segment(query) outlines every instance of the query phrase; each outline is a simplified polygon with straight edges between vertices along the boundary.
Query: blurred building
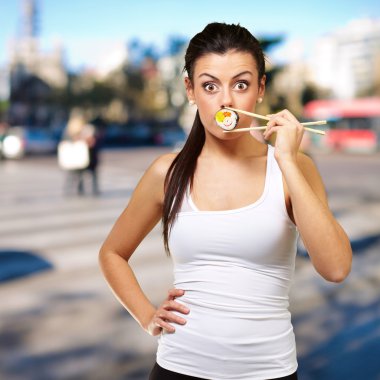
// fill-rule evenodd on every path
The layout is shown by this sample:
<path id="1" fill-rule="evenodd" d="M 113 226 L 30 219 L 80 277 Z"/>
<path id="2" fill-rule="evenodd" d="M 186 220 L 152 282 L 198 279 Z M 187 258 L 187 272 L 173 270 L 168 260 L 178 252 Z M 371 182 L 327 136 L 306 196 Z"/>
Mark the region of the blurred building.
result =
<path id="1" fill-rule="evenodd" d="M 178 117 L 178 115 L 173 114 L 181 108 L 187 101 L 185 94 L 183 81 L 181 80 L 182 76 L 182 70 L 184 50 L 180 50 L 177 54 L 164 56 L 159 59 L 157 63 L 158 70 L 161 78 L 161 91 L 165 93 L 165 101 L 163 105 L 171 115 L 165 115 L 166 118 L 171 118 Z"/>
<path id="2" fill-rule="evenodd" d="M 60 46 L 56 46 L 51 52 L 44 52 L 39 48 L 38 29 L 39 8 L 36 0 L 23 0 L 21 4 L 20 29 L 18 36 L 11 46 L 10 51 L 9 69 L 10 87 L 10 98 L 11 102 L 10 113 L 10 119 L 12 123 L 23 124 L 46 124 L 49 118 L 50 110 L 48 105 L 51 101 L 55 89 L 65 87 L 67 83 L 67 74 L 64 65 L 63 54 L 63 50 Z"/>
<path id="3" fill-rule="evenodd" d="M 309 65 L 302 59 L 298 59 L 281 68 L 276 74 L 273 80 L 271 91 L 267 91 L 265 96 L 271 107 L 267 112 L 276 112 L 284 108 L 289 108 L 295 115 L 300 116 L 303 112 L 302 95 L 306 87 L 313 82 L 313 76 Z"/>
<path id="4" fill-rule="evenodd" d="M 319 86 L 331 90 L 334 97 L 343 99 L 352 98 L 365 95 L 371 95 L 371 91 L 373 92 L 375 84 L 380 82 L 380 19 L 359 19 L 353 21 L 346 26 L 320 38 L 317 43 L 314 51 L 312 55 L 311 65 L 315 83 Z"/>
<path id="5" fill-rule="evenodd" d="M 8 68 L 4 66 L 5 67 L 0 67 L 0 101 L 3 100 L 5 100 L 9 98 L 9 72 Z"/>
<path id="6" fill-rule="evenodd" d="M 167 118 L 172 118 L 178 120 L 178 124 L 184 131 L 187 135 L 189 133 L 193 123 L 196 111 L 196 107 L 191 107 L 188 103 L 184 82 L 183 61 L 188 42 L 187 40 L 182 40 L 174 38 L 171 44 L 176 45 L 174 49 L 171 49 L 170 54 L 161 57 L 158 61 L 158 68 L 162 81 L 162 88 L 167 93 L 166 108 Z"/>

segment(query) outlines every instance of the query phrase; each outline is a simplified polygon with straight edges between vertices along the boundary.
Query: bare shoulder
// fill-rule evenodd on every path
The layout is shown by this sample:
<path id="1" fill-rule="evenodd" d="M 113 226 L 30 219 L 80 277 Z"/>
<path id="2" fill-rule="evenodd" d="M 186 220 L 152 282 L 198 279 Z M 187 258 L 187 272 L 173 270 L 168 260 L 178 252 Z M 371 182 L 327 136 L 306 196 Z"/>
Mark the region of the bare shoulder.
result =
<path id="1" fill-rule="evenodd" d="M 151 165 L 148 169 L 147 172 L 158 179 L 164 180 L 171 164 L 172 164 L 178 153 L 168 153 L 158 157 Z"/>
<path id="2" fill-rule="evenodd" d="M 140 181 L 137 187 L 137 192 L 144 190 L 150 194 L 158 203 L 162 203 L 164 196 L 164 184 L 167 172 L 170 166 L 177 155 L 177 153 L 169 153 L 160 156 L 156 158 L 145 172 Z"/>

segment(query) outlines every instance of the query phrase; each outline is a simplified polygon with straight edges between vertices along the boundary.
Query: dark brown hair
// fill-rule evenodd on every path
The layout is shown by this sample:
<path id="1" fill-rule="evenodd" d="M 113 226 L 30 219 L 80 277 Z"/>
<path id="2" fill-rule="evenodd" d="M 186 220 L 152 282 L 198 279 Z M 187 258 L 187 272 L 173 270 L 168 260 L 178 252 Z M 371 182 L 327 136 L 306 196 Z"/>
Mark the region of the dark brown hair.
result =
<path id="1" fill-rule="evenodd" d="M 265 58 L 261 47 L 257 39 L 245 28 L 234 24 L 216 23 L 212 23 L 207 25 L 203 31 L 195 35 L 190 41 L 185 56 L 185 64 L 184 68 L 192 84 L 195 65 L 197 60 L 204 55 L 211 53 L 222 55 L 232 50 L 251 53 L 257 65 L 259 84 L 261 79 L 265 73 Z M 165 191 L 162 220 L 164 244 L 167 254 L 170 254 L 169 243 L 169 237 L 170 231 L 181 205 L 188 184 L 192 185 L 198 158 L 202 150 L 205 140 L 205 131 L 197 111 L 191 131 L 184 146 L 173 161 L 167 173 L 165 180 Z"/>

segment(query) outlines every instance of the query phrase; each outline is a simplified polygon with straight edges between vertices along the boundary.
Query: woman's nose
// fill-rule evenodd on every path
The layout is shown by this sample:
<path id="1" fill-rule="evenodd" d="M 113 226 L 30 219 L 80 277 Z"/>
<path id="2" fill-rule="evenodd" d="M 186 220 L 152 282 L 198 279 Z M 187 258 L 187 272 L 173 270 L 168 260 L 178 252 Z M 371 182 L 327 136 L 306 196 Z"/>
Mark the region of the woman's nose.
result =
<path id="1" fill-rule="evenodd" d="M 229 91 L 224 91 L 223 94 L 221 108 L 227 107 L 231 107 L 233 106 L 232 97 Z"/>

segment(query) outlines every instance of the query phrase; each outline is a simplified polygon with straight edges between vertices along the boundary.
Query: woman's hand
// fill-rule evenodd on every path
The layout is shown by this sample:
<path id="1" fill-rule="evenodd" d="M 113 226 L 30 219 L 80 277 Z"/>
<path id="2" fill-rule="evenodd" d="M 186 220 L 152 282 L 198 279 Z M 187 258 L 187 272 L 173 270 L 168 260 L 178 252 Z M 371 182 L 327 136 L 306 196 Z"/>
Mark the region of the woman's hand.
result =
<path id="1" fill-rule="evenodd" d="M 303 137 L 304 129 L 298 120 L 287 110 L 284 110 L 280 112 L 269 116 L 270 120 L 267 124 L 267 128 L 264 134 L 264 137 L 267 141 L 274 132 L 278 132 L 275 143 L 275 157 L 278 162 L 291 161 L 296 162 L 297 154 Z"/>
<path id="2" fill-rule="evenodd" d="M 182 304 L 175 301 L 175 298 L 182 296 L 185 293 L 184 290 L 174 288 L 168 291 L 168 295 L 164 302 L 159 306 L 153 315 L 148 325 L 147 330 L 150 335 L 155 336 L 160 334 L 163 330 L 169 333 L 175 333 L 175 328 L 169 323 L 176 323 L 182 325 L 186 324 L 186 320 L 172 312 L 175 311 L 185 314 L 188 314 L 190 310 Z"/>

